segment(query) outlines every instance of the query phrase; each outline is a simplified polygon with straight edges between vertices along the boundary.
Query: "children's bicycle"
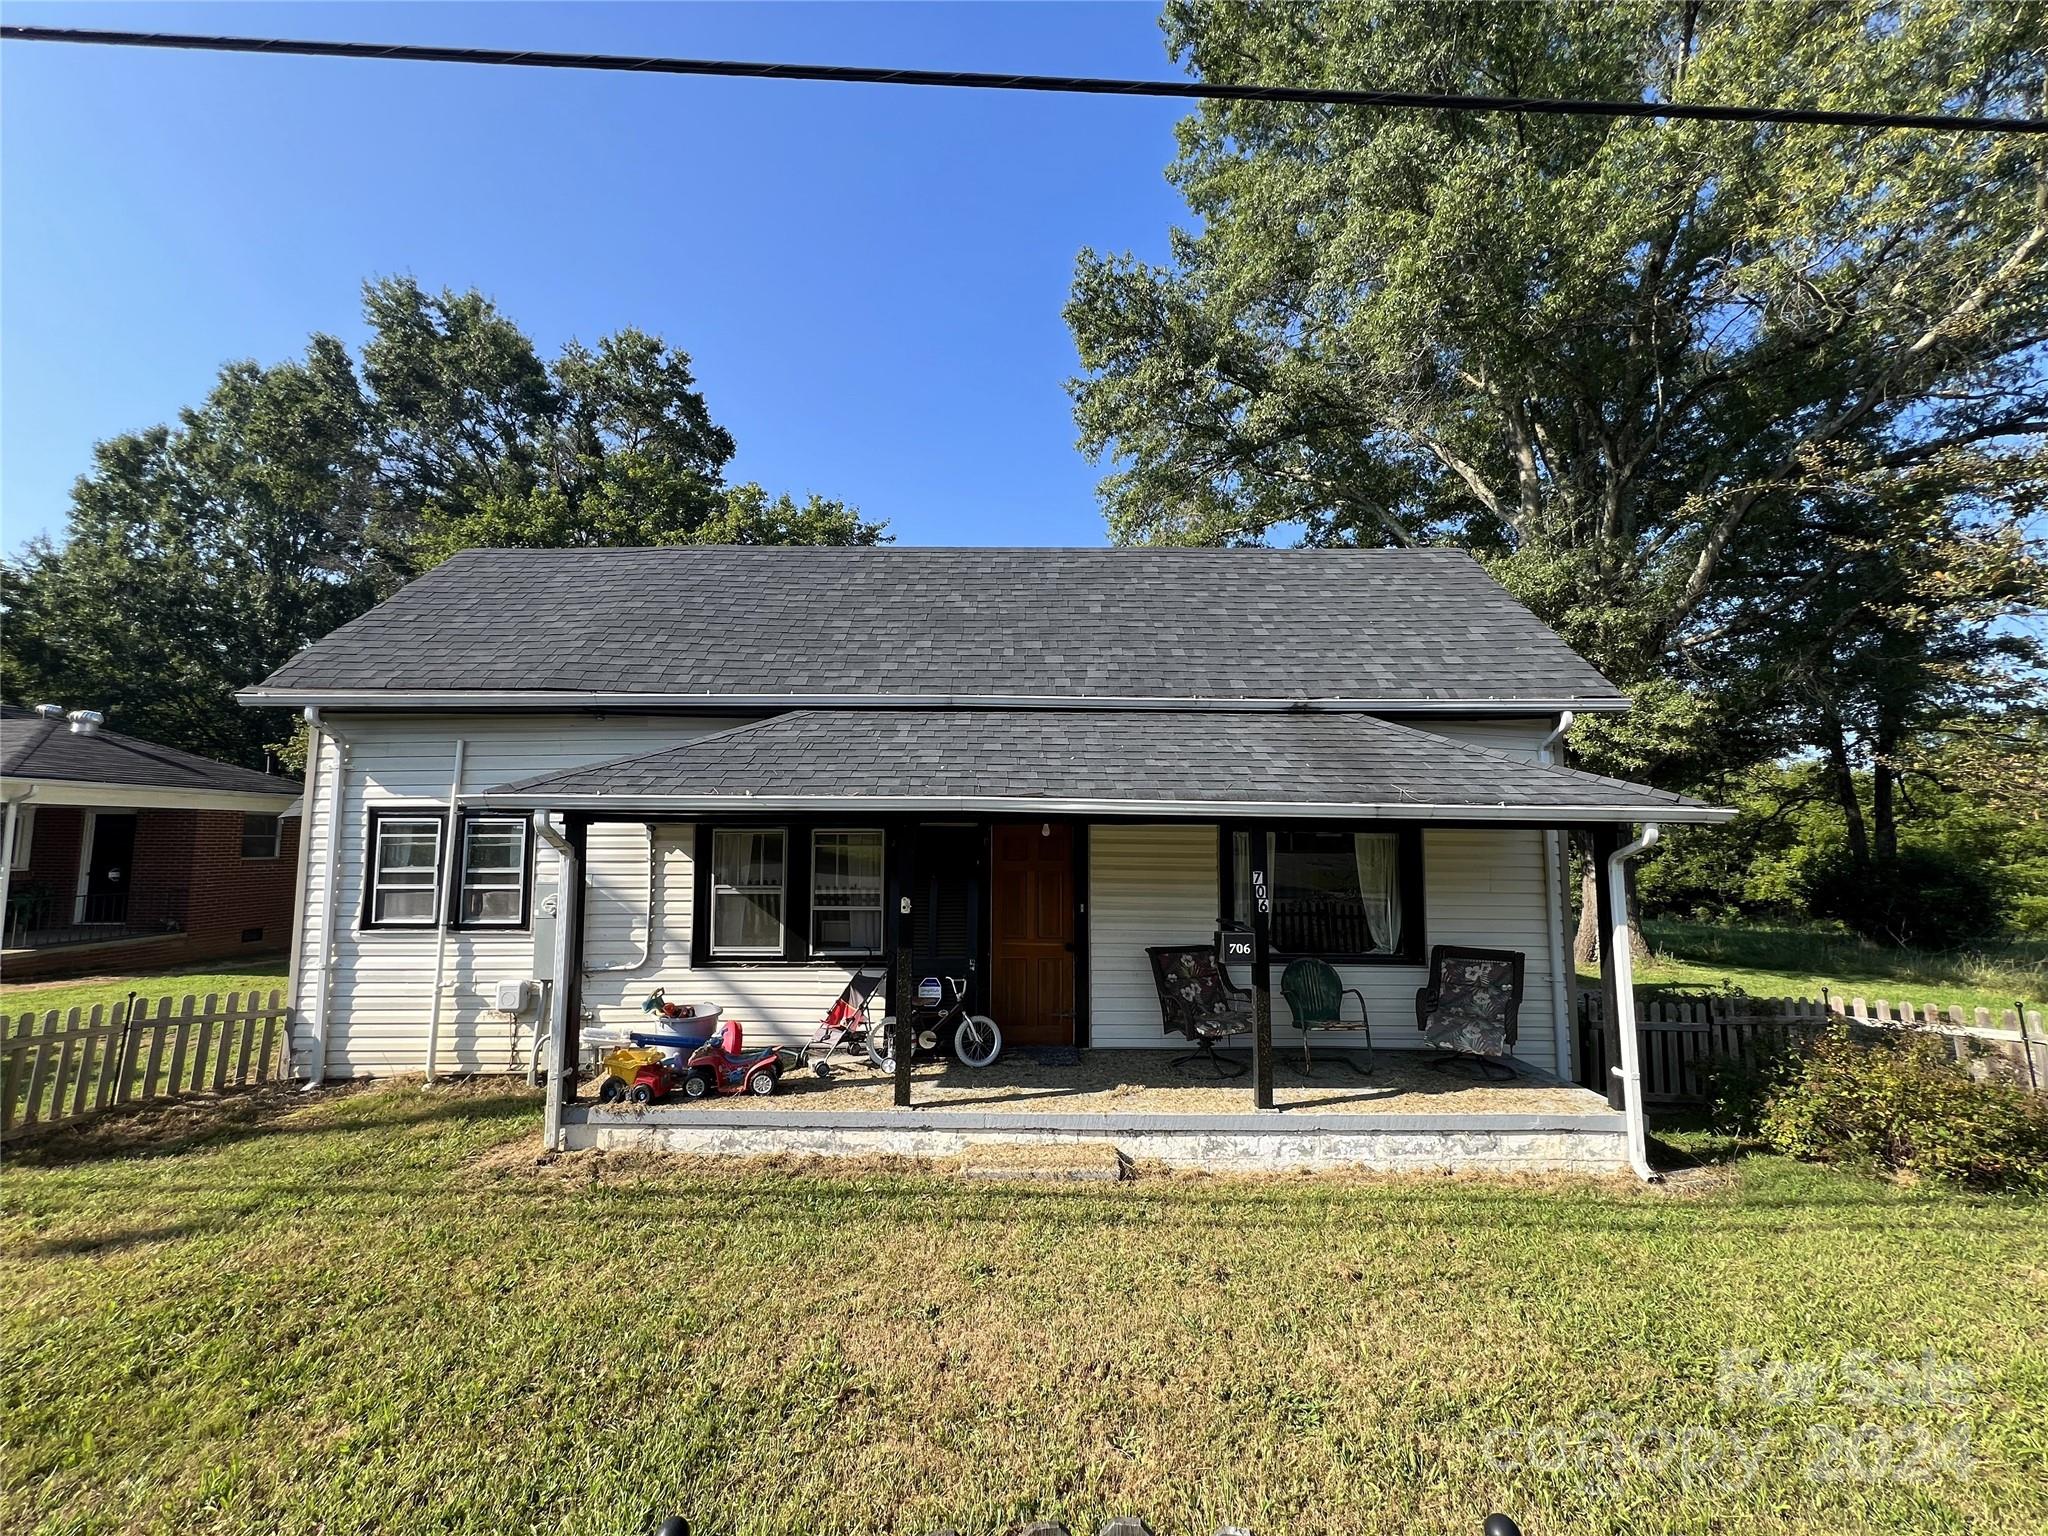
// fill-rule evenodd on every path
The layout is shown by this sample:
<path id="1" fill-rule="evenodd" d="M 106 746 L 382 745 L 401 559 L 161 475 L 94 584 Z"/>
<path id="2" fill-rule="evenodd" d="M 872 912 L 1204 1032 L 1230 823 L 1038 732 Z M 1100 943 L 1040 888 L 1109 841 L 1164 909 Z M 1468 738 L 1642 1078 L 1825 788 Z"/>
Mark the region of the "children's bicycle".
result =
<path id="1" fill-rule="evenodd" d="M 920 981 L 911 1015 L 913 1059 L 944 1053 L 970 1067 L 988 1067 L 999 1057 L 1003 1044 L 1000 1028 L 990 1016 L 969 1013 L 965 980 L 951 977 L 926 977 Z M 894 1020 L 885 1019 L 881 1028 L 871 1034 L 868 1048 L 871 1061 L 882 1071 L 893 1074 L 896 1066 Z"/>

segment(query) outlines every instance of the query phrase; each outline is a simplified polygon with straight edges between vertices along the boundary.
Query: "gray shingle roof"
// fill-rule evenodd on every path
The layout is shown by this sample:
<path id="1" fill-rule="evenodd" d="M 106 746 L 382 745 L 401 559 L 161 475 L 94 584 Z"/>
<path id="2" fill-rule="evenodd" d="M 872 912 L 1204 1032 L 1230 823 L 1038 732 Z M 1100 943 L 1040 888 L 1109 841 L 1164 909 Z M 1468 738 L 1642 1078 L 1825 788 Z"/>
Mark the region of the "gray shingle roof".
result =
<path id="1" fill-rule="evenodd" d="M 842 806 L 849 802 L 956 802 L 962 807 L 1044 805 L 1108 811 L 1160 808 L 1290 807 L 1336 815 L 1454 819 L 1719 820 L 1730 814 L 1667 792 L 1518 758 L 1359 713 L 1197 712 L 1166 710 L 889 710 L 797 710 L 679 746 L 520 781 L 488 792 L 498 803 L 586 808 L 716 809 L 749 802 L 767 809 Z"/>
<path id="2" fill-rule="evenodd" d="M 495 691 L 681 699 L 758 697 L 795 702 L 1124 699 L 1529 703 L 1532 707 L 1621 708 L 1623 696 L 1462 552 L 1448 550 L 700 548 L 465 551 L 301 653 L 246 696 Z"/>
<path id="3" fill-rule="evenodd" d="M 73 733 L 64 719 L 47 719 L 18 706 L 0 706 L 0 775 L 16 778 L 295 797 L 301 787 L 295 780 L 269 776 L 101 728 L 88 734 Z"/>

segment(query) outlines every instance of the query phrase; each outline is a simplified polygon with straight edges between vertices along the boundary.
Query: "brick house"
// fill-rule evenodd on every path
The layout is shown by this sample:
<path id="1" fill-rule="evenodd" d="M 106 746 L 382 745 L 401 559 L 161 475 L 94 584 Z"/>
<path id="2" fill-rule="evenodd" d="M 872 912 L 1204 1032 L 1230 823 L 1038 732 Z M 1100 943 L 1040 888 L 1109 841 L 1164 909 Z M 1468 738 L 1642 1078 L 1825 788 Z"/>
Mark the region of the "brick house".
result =
<path id="1" fill-rule="evenodd" d="M 45 705 L 33 710 L 0 705 L 0 801 L 4 801 L 4 868 L 0 868 L 0 968 L 10 980 L 271 954 L 284 950 L 290 929 L 299 847 L 296 783 L 102 729 L 97 714 Z"/>

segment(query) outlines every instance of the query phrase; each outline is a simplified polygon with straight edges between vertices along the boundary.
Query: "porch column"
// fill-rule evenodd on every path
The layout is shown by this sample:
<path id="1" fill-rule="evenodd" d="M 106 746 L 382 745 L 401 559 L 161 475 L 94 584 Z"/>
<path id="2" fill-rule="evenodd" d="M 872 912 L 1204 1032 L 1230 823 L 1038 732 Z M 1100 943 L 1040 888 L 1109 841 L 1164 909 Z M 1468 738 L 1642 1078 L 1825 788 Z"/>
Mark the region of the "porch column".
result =
<path id="1" fill-rule="evenodd" d="M 1590 829 L 1591 864 L 1595 874 L 1596 907 L 1602 1002 L 1602 1028 L 1605 1081 L 1600 1086 L 1613 1110 L 1624 1110 L 1623 1084 L 1618 1072 L 1620 1057 L 1620 1002 L 1614 938 L 1615 927 L 1610 885 L 1606 877 L 1608 859 L 1621 845 L 1621 830 L 1613 826 L 1598 826 Z"/>
<path id="2" fill-rule="evenodd" d="M 1252 969 L 1254 1025 L 1252 1063 L 1252 1083 L 1255 1109 L 1274 1109 L 1272 1042 L 1270 939 L 1270 873 L 1268 865 L 1268 839 L 1262 827 L 1255 827 L 1250 840 L 1250 880 L 1252 896 Z"/>
<path id="3" fill-rule="evenodd" d="M 912 851 L 916 836 L 913 829 L 903 828 L 894 835 L 897 905 L 894 921 L 894 978 L 893 991 L 895 1004 L 893 1104 L 898 1108 L 912 1108 L 911 1066 L 914 1041 L 912 1010 L 916 994 L 914 971 L 914 919 L 912 894 L 915 873 Z"/>
<path id="4" fill-rule="evenodd" d="M 545 812 L 535 812 L 535 828 L 557 853 L 557 878 L 553 970 L 548 1021 L 549 1053 L 544 1105 L 544 1145 L 550 1150 L 561 1150 L 563 1106 L 573 1088 L 578 1031 L 575 1026 L 573 973 L 578 951 L 575 930 L 580 929 L 583 839 L 573 827 L 565 838 L 548 825 Z"/>
<path id="5" fill-rule="evenodd" d="M 18 830 L 21 800 L 13 797 L 5 802 L 4 831 L 0 831 L 0 942 L 4 942 L 4 932 L 7 919 L 13 853 Z"/>

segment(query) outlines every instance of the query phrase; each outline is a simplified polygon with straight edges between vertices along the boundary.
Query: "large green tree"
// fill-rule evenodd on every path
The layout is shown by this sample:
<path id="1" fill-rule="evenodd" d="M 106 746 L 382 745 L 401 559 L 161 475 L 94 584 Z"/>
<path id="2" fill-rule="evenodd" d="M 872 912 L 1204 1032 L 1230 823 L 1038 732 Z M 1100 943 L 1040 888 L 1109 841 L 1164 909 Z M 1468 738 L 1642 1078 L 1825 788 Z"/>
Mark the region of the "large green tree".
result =
<path id="1" fill-rule="evenodd" d="M 801 502 L 723 478 L 735 443 L 712 418 L 683 351 L 632 328 L 543 359 L 528 336 L 477 292 L 429 294 L 408 278 L 365 285 L 368 338 L 358 362 L 336 338 L 314 335 L 304 358 L 273 366 L 228 364 L 206 398 L 168 425 L 105 440 L 74 488 L 63 540 L 36 542 L 0 568 L 0 689 L 8 698 L 100 707 L 120 729 L 230 760 L 258 764 L 287 723 L 237 708 L 231 696 L 427 567 L 464 547 L 742 543 L 878 543 L 886 530 L 840 502 L 812 496 Z"/>
<path id="2" fill-rule="evenodd" d="M 1083 252 L 1067 312 L 1085 371 L 1073 386 L 1084 447 L 1116 462 L 1102 489 L 1113 533 L 1125 541 L 1461 542 L 1638 697 L 1635 724 L 1581 730 L 1577 744 L 1602 765 L 1685 783 L 1725 764 L 1822 743 L 1817 711 L 1787 703 L 1794 682 L 1857 660 L 1867 622 L 1839 656 L 1824 642 L 1846 584 L 1870 577 L 1872 560 L 1839 558 L 1924 516 L 1930 497 L 1901 498 L 1895 482 L 1936 465 L 1958 470 L 1936 501 L 1935 536 L 2036 558 L 2022 531 L 2048 475 L 2042 338 L 2048 335 L 2048 190 L 2041 140 L 1987 134 L 1365 109 L 1213 101 L 1184 121 L 1170 174 L 1195 216 L 1164 265 Z M 2048 9 L 1935 0 L 1870 3 L 1256 4 L 1172 0 L 1163 18 L 1170 51 L 1203 79 L 1453 92 L 2028 114 L 2040 110 Z M 1893 675 L 1941 670 L 1947 706 L 1971 692 L 1951 639 L 2033 585 L 1980 561 L 1990 584 L 1956 602 L 1922 602 L 1933 661 L 1904 659 Z M 1766 704 L 1727 708 L 1728 634 L 1768 645 L 1779 623 L 1799 631 L 1804 661 L 1770 670 Z M 1806 551 L 1797 575 L 1771 563 Z"/>

